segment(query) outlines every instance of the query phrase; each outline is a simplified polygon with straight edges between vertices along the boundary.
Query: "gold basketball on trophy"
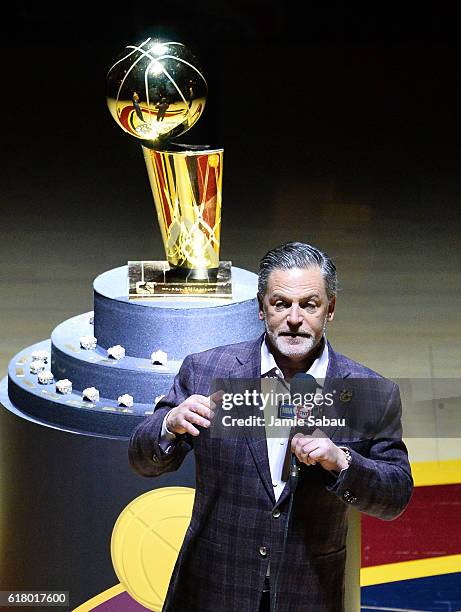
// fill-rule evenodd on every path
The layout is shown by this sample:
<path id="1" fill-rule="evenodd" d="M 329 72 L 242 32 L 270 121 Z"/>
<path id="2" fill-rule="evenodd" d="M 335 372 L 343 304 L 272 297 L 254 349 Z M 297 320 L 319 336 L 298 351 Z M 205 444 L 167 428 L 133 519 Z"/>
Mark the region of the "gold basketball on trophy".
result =
<path id="1" fill-rule="evenodd" d="M 144 41 L 128 45 L 110 67 L 107 77 L 107 103 L 113 118 L 124 131 L 143 142 L 144 146 L 159 147 L 167 141 L 182 134 L 192 127 L 200 117 L 205 106 L 207 93 L 207 84 L 197 59 L 187 47 L 181 43 L 172 41 L 164 41 L 148 37 Z"/>

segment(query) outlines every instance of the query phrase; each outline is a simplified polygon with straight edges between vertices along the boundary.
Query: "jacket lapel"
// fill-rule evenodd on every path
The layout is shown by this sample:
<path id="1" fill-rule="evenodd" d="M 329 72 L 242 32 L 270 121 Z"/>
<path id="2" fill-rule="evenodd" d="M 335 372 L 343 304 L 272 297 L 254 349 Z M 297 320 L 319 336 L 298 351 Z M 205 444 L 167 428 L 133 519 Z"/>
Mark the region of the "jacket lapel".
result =
<path id="1" fill-rule="evenodd" d="M 240 393 L 244 390 L 255 391 L 259 399 L 261 388 L 261 346 L 264 334 L 249 346 L 248 351 L 236 357 L 237 364 L 231 369 L 229 374 L 233 391 Z M 274 505 L 275 499 L 270 471 L 265 430 L 264 425 L 259 426 L 247 424 L 243 426 L 244 435 L 261 479 Z M 260 408 L 261 403 L 258 401 L 249 405 L 235 406 L 237 417 L 246 419 L 250 416 L 256 418 L 265 415 Z"/>
<path id="2" fill-rule="evenodd" d="M 327 410 L 329 415 L 337 420 L 344 418 L 349 404 L 346 400 L 350 391 L 349 386 L 346 379 L 350 377 L 350 369 L 346 359 L 341 355 L 335 352 L 328 342 L 329 355 L 329 359 L 324 388 L 324 394 L 328 393 L 332 393 L 333 399 L 333 406 Z M 338 425 L 323 429 L 328 437 L 333 440 L 338 429 Z"/>

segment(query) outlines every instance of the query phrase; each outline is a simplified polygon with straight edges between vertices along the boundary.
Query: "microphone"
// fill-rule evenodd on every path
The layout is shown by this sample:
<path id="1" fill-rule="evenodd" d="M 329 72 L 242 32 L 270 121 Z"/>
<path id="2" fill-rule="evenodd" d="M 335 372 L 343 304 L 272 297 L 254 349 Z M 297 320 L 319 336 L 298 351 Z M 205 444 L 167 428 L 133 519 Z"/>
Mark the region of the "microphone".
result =
<path id="1" fill-rule="evenodd" d="M 301 399 L 301 405 L 312 401 L 317 389 L 317 380 L 310 374 L 301 372 L 294 375 L 290 385 L 290 392 L 291 400 L 296 412 L 296 407 L 293 399 L 297 397 Z"/>
<path id="2" fill-rule="evenodd" d="M 298 460 L 294 453 L 292 453 L 289 477 L 289 483 L 291 494 L 295 491 L 297 486 L 299 474 L 300 469 Z"/>
<path id="3" fill-rule="evenodd" d="M 305 373 L 297 373 L 293 378 L 290 385 L 290 403 L 279 404 L 278 417 L 294 420 L 299 416 L 299 409 L 304 406 L 306 402 L 311 402 L 318 386 L 316 380 L 312 375 Z M 293 493 L 296 488 L 299 472 L 299 465 L 296 457 L 293 452 L 291 455 L 289 477 L 290 489 Z M 287 453 L 292 451 L 289 447 Z"/>
<path id="4" fill-rule="evenodd" d="M 307 402 L 311 402 L 316 392 L 317 386 L 318 386 L 315 378 L 309 374 L 300 372 L 294 375 L 290 384 L 290 402 L 281 404 L 279 404 L 278 418 L 295 419 L 298 415 L 298 411 L 299 405 L 303 405 Z"/>

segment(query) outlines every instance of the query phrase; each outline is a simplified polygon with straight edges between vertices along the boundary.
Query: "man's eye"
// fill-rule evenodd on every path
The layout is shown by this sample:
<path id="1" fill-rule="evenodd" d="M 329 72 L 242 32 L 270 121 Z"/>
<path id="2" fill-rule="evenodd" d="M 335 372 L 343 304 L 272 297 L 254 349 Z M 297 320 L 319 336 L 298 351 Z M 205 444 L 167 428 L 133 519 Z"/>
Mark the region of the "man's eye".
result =
<path id="1" fill-rule="evenodd" d="M 281 300 L 277 300 L 275 303 L 275 307 L 278 308 L 283 308 L 287 306 L 286 302 L 285 302 Z"/>

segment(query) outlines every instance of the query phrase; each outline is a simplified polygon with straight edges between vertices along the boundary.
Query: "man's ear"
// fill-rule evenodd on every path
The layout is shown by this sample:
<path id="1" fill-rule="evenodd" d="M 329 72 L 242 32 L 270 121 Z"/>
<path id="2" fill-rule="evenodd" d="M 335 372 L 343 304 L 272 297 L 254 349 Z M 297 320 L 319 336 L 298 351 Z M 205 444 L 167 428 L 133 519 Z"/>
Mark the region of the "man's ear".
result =
<path id="1" fill-rule="evenodd" d="M 335 311 L 336 299 L 334 295 L 330 300 L 329 302 L 328 309 L 327 320 L 328 322 L 332 322 L 334 318 Z"/>
<path id="2" fill-rule="evenodd" d="M 263 300 L 260 294 L 258 292 L 257 296 L 259 309 L 259 315 L 258 315 L 260 320 L 264 320 L 265 316 L 263 302 Z"/>

